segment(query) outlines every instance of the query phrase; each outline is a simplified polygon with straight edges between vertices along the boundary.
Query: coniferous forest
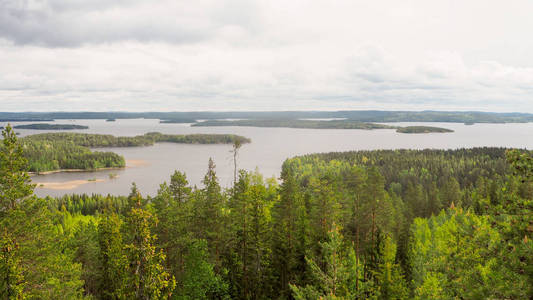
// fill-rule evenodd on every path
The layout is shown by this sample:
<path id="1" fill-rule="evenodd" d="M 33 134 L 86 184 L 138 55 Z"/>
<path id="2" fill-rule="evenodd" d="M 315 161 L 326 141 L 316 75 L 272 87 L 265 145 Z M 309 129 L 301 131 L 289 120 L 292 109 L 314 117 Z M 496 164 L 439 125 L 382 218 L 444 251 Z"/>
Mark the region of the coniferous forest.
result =
<path id="1" fill-rule="evenodd" d="M 383 150 L 317 154 L 291 158 L 284 162 L 280 179 L 264 178 L 257 172 L 237 171 L 234 184 L 229 188 L 222 188 L 217 179 L 215 161 L 206 162 L 206 172 L 201 187 L 191 186 L 185 174 L 177 170 L 160 188 L 156 196 L 144 196 L 134 183 L 129 196 L 77 195 L 40 199 L 33 194 L 25 145 L 9 126 L 4 130 L 0 156 L 0 299 L 457 299 L 531 299 L 533 294 L 533 157 L 530 151 L 495 148 L 483 148 L 448 150 Z"/>

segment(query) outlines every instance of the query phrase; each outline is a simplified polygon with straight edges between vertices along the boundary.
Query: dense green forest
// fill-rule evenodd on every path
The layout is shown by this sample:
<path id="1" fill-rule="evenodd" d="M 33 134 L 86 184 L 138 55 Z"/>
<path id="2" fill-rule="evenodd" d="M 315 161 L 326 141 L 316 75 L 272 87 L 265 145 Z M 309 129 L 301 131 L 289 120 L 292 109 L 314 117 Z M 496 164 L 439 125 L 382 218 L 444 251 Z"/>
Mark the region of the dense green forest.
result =
<path id="1" fill-rule="evenodd" d="M 502 123 L 533 122 L 533 114 L 521 113 L 464 112 L 458 111 L 390 111 L 361 110 L 359 111 L 276 111 L 240 112 L 142 112 L 135 113 L 131 112 L 29 112 L 22 113 L 6 112 L 0 112 L 0 122 L 17 121 L 50 121 L 56 119 L 128 119 L 139 118 L 167 120 L 171 122 L 175 120 L 205 120 L 228 119 L 254 119 L 258 120 L 275 119 L 289 119 L 293 120 L 315 118 L 345 118 L 352 121 L 361 122 L 446 122 L 469 123 Z"/>
<path id="2" fill-rule="evenodd" d="M 158 133 L 148 133 L 144 135 L 132 137 L 117 137 L 110 135 L 75 133 L 44 133 L 25 137 L 20 140 L 24 150 L 24 156 L 29 160 L 29 172 L 42 172 L 69 169 L 94 170 L 95 169 L 125 167 L 125 161 L 123 157 L 111 152 L 93 151 L 89 148 L 108 147 L 120 147 L 149 146 L 159 142 L 183 143 L 192 144 L 220 144 L 247 143 L 251 141 L 244 137 L 227 134 L 200 134 L 178 135 L 169 135 Z"/>
<path id="3" fill-rule="evenodd" d="M 9 127 L 4 133 L 3 145 L 0 152 L 0 299 L 74 299 L 78 298 L 117 299 L 530 299 L 533 293 L 533 152 L 488 148 L 449 150 L 391 150 L 332 153 L 301 156 L 287 160 L 283 165 L 280 184 L 276 179 L 264 179 L 259 173 L 240 170 L 232 188 L 223 189 L 218 181 L 214 162 L 210 159 L 202 187 L 191 187 L 184 173 L 176 171 L 154 197 L 143 197 L 134 183 L 129 196 L 73 195 L 57 198 L 37 199 L 33 194 L 22 145 Z"/>
<path id="4" fill-rule="evenodd" d="M 98 147 L 122 147 L 149 146 L 159 142 L 185 143 L 188 144 L 233 144 L 236 140 L 242 144 L 251 142 L 251 140 L 241 136 L 229 134 L 198 134 L 174 135 L 162 134 L 157 132 L 145 133 L 147 134 L 131 137 L 116 137 L 111 135 L 76 133 L 45 133 L 28 136 L 23 139 L 27 141 L 66 142 L 71 142 L 80 146 L 97 148 Z"/>
<path id="5" fill-rule="evenodd" d="M 445 133 L 454 132 L 454 131 L 449 129 L 437 127 L 425 126 L 408 126 L 406 127 L 401 127 L 397 129 L 397 132 L 402 133 L 418 134 L 421 133 Z"/>
<path id="6" fill-rule="evenodd" d="M 35 124 L 19 125 L 13 126 L 13 128 L 18 129 L 23 129 L 44 130 L 67 130 L 84 129 L 88 129 L 89 127 L 87 126 L 71 124 L 51 124 L 41 123 L 37 123 Z"/>

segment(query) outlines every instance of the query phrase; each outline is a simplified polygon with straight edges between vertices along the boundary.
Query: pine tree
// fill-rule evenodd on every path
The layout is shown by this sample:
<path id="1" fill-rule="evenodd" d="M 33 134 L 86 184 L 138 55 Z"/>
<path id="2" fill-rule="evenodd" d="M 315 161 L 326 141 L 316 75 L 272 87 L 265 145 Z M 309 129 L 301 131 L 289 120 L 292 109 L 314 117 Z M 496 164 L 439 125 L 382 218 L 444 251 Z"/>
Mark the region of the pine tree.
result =
<path id="1" fill-rule="evenodd" d="M 171 177 L 169 188 L 172 196 L 174 200 L 178 203 L 182 203 L 187 201 L 189 195 L 192 189 L 187 185 L 189 184 L 186 177 L 185 173 L 180 172 L 176 170 Z"/>

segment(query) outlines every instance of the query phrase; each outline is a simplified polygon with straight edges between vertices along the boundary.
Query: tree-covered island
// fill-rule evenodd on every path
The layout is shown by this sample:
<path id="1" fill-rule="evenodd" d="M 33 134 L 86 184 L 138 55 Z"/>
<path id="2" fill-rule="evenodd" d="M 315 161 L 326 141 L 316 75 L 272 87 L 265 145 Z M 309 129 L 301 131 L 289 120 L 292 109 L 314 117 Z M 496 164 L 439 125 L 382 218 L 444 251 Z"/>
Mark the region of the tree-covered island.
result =
<path id="1" fill-rule="evenodd" d="M 16 125 L 12 127 L 15 129 L 22 129 L 43 130 L 71 130 L 82 129 L 86 129 L 90 128 L 88 126 L 71 124 L 54 124 L 40 123 L 36 123 L 34 124 Z"/>
<path id="2" fill-rule="evenodd" d="M 242 144 L 249 143 L 250 139 L 240 136 L 229 134 L 205 134 L 171 135 L 153 132 L 133 137 L 117 137 L 110 135 L 75 133 L 48 133 L 32 135 L 19 139 L 24 149 L 24 154 L 29 163 L 29 172 L 42 172 L 62 170 L 93 170 L 107 168 L 121 168 L 126 166 L 123 156 L 110 152 L 93 151 L 89 148 L 110 147 L 125 147 L 148 146 L 161 142 L 193 144 L 232 144 L 237 141 Z"/>
<path id="3" fill-rule="evenodd" d="M 428 133 L 447 133 L 454 132 L 454 131 L 449 129 L 437 127 L 425 126 L 409 126 L 405 127 L 399 127 L 396 131 L 399 133 L 415 134 Z"/>

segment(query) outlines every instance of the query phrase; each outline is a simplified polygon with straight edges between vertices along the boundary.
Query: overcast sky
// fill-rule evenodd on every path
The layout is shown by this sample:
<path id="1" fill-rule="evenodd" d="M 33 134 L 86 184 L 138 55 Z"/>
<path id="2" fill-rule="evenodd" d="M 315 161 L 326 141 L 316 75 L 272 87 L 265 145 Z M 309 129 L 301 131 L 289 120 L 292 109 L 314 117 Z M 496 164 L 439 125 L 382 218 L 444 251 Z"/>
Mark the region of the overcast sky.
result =
<path id="1" fill-rule="evenodd" d="M 120 111 L 259 110 L 339 110 L 343 109 L 424 110 L 465 110 L 533 112 L 533 0 L 459 0 L 455 1 L 427 0 L 319 0 L 311 1 L 289 0 L 39 0 L 0 0 L 0 111 Z"/>

